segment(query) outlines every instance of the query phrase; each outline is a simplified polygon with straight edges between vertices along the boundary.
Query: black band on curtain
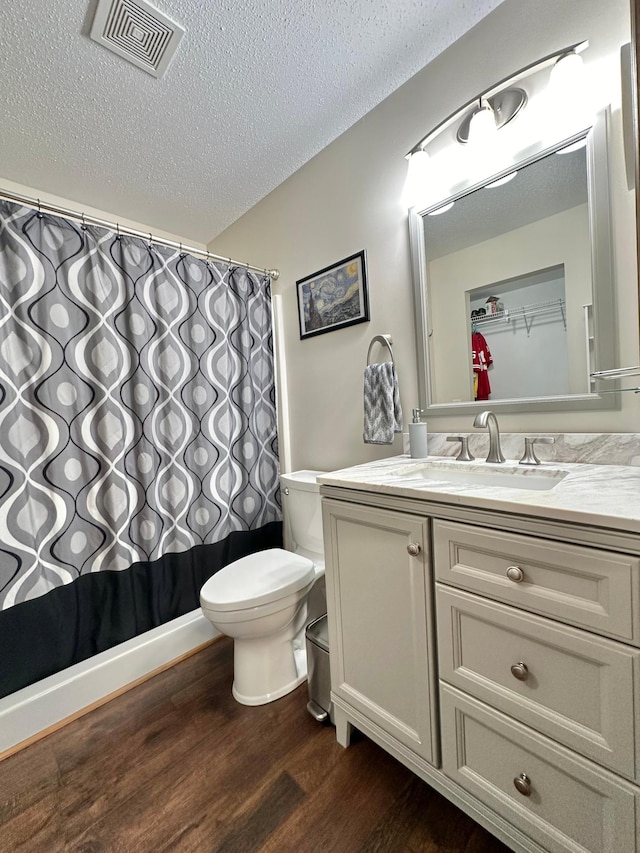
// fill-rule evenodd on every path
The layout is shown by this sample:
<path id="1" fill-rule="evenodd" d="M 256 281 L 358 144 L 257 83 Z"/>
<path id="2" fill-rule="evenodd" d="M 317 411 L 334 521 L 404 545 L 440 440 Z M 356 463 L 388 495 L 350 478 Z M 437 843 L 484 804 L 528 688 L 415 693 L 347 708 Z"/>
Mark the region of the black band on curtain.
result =
<path id="1" fill-rule="evenodd" d="M 106 571 L 83 575 L 71 583 L 53 590 L 47 594 L 0 612 L 0 698 L 198 608 L 200 589 L 206 580 L 227 564 L 256 551 L 282 546 L 282 522 L 272 522 L 254 531 L 233 532 L 219 543 L 196 546 L 185 552 L 168 554 L 152 562 L 139 562 L 122 571 Z"/>

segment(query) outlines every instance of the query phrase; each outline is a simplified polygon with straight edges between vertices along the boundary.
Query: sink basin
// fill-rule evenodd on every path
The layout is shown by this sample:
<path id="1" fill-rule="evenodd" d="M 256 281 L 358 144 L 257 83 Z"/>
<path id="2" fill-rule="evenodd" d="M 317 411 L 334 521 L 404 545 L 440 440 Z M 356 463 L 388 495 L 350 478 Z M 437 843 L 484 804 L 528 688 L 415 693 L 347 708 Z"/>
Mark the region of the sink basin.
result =
<path id="1" fill-rule="evenodd" d="M 442 483 L 463 484 L 474 486 L 507 488 L 525 490 L 551 490 L 567 476 L 568 471 L 552 468 L 527 468 L 513 464 L 489 466 L 485 463 L 479 463 L 429 462 L 415 467 L 403 469 L 399 477 L 432 481 Z"/>

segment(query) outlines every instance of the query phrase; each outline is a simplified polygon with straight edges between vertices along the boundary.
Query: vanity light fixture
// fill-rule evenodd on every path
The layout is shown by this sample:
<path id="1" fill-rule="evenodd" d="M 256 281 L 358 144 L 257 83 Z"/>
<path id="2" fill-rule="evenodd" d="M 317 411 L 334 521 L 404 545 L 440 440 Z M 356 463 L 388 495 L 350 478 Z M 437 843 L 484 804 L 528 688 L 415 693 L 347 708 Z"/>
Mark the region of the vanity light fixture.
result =
<path id="1" fill-rule="evenodd" d="M 498 130 L 510 122 L 527 103 L 527 94 L 522 88 L 510 88 L 490 98 L 479 98 L 477 108 L 466 116 L 460 125 L 456 134 L 456 140 L 462 144 L 483 145 L 490 144 L 495 141 Z"/>
<path id="2" fill-rule="evenodd" d="M 405 197 L 413 196 L 416 200 L 424 190 L 429 161 L 427 146 L 446 133 L 459 143 L 477 149 L 491 150 L 495 145 L 497 131 L 509 124 L 527 105 L 529 98 L 526 88 L 528 78 L 547 68 L 552 69 L 546 84 L 552 90 L 575 92 L 583 65 L 580 53 L 586 49 L 589 43 L 585 40 L 565 47 L 521 68 L 514 74 L 498 82 L 465 104 L 436 126 L 408 152 L 409 170 L 405 192 Z M 420 186 L 413 182 L 415 173 Z"/>

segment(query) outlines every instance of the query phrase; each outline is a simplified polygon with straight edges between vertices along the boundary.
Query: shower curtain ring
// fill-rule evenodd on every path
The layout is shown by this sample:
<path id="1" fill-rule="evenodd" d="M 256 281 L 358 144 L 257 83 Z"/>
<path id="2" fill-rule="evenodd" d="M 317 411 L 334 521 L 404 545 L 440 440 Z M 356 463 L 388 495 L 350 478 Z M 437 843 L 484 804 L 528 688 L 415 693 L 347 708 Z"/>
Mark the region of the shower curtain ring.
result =
<path id="1" fill-rule="evenodd" d="M 85 232 L 87 228 L 85 220 L 85 216 L 84 211 L 81 215 L 81 229 Z"/>
<path id="2" fill-rule="evenodd" d="M 119 223 L 116 223 L 116 226 L 117 240 L 120 240 L 121 238 L 119 226 Z"/>
<path id="3" fill-rule="evenodd" d="M 37 200 L 37 205 L 38 209 L 37 218 L 40 219 L 42 218 L 43 214 L 42 215 L 41 204 L 39 197 Z"/>

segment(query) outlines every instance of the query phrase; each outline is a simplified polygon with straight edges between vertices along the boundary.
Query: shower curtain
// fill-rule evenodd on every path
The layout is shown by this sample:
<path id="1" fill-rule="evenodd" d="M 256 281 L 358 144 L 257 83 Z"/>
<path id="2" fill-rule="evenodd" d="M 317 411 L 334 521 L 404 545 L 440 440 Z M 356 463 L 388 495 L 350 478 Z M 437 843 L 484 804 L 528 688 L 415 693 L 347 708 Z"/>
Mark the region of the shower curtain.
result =
<path id="1" fill-rule="evenodd" d="M 0 697 L 198 607 L 198 591 L 206 579 L 229 562 L 254 551 L 282 543 L 269 280 L 167 248 L 7 202 L 0 202 Z"/>

